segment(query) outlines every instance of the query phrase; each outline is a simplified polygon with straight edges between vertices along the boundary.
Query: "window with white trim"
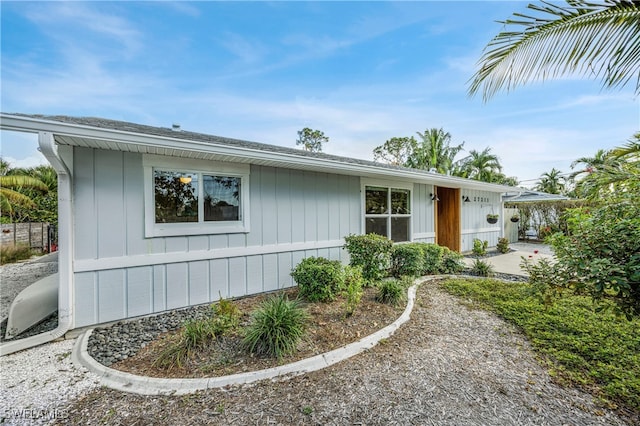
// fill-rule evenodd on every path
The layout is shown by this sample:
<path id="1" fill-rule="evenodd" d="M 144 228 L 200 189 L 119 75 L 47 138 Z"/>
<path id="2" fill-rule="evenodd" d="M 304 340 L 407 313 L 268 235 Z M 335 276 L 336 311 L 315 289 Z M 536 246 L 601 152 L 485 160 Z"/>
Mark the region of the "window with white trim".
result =
<path id="1" fill-rule="evenodd" d="M 411 190 L 406 188 L 397 188 L 393 186 L 386 186 L 368 185 L 364 187 L 365 219 L 365 233 L 375 233 L 389 238 L 395 242 L 410 241 L 411 235 Z"/>
<path id="2" fill-rule="evenodd" d="M 161 236 L 230 233 L 248 232 L 248 192 L 249 166 L 194 160 L 167 159 L 156 156 L 145 156 L 145 233 L 147 237 Z"/>

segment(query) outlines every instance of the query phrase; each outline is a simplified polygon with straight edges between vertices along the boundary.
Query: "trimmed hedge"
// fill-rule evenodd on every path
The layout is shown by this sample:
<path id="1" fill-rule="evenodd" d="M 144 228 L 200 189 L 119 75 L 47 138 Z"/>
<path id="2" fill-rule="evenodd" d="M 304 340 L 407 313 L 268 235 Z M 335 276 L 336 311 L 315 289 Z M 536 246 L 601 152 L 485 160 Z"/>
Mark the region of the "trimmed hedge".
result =
<path id="1" fill-rule="evenodd" d="M 344 247 L 350 254 L 350 266 L 361 266 L 364 279 L 370 284 L 385 277 L 389 268 L 391 259 L 391 253 L 393 245 L 392 241 L 385 237 L 375 234 L 367 234 L 363 235 L 350 235 L 344 238 L 346 243 Z"/>
<path id="2" fill-rule="evenodd" d="M 344 284 L 344 275 L 342 265 L 340 261 L 333 261 L 320 257 L 309 257 L 302 260 L 293 270 L 290 274 L 298 285 L 300 295 L 309 301 L 314 302 L 318 301 L 323 302 L 329 302 L 334 300 L 343 288 Z"/>
<path id="3" fill-rule="evenodd" d="M 391 274 L 395 277 L 407 276 L 416 277 L 422 275 L 424 271 L 424 252 L 421 243 L 408 243 L 404 244 L 397 244 L 392 247 L 391 260 L 392 265 L 391 270 Z"/>

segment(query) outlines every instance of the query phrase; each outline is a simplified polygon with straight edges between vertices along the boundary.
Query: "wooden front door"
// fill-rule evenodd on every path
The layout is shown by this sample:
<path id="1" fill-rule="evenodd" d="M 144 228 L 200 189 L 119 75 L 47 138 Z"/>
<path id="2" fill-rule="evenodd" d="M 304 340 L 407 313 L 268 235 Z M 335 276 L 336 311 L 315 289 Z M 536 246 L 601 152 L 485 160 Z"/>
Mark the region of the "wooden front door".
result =
<path id="1" fill-rule="evenodd" d="M 435 192 L 437 199 L 435 203 L 436 231 L 436 243 L 442 246 L 445 246 L 454 251 L 460 251 L 461 238 L 460 223 L 460 189 L 441 187 L 436 187 Z"/>

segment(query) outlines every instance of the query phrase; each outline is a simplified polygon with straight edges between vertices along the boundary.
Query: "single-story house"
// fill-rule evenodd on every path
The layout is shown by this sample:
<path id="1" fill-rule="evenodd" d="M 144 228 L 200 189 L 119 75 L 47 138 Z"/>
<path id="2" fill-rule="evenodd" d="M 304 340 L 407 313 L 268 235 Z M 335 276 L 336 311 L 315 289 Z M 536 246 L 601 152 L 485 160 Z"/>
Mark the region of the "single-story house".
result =
<path id="1" fill-rule="evenodd" d="M 373 232 L 387 236 L 396 242 L 409 241 L 434 242 L 458 251 L 470 251 L 475 237 L 495 246 L 502 233 L 502 221 L 492 225 L 485 220 L 488 213 L 501 213 L 501 195 L 513 188 L 408 168 L 180 130 L 180 126 L 162 128 L 105 119 L 1 113 L 1 129 L 38 133 L 40 149 L 59 174 L 59 327 L 52 336 L 76 328 L 215 301 L 220 298 L 235 297 L 270 291 L 295 285 L 289 273 L 306 256 L 320 256 L 348 261 L 348 253 L 342 249 L 346 235 Z"/>

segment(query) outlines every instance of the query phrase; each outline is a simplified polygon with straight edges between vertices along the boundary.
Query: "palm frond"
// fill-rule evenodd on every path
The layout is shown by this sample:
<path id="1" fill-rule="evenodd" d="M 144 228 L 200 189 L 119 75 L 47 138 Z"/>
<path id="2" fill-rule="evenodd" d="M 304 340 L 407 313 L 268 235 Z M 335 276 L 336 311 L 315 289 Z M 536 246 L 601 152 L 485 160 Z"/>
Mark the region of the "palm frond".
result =
<path id="1" fill-rule="evenodd" d="M 13 206 L 28 207 L 30 208 L 35 207 L 35 204 L 31 198 L 25 195 L 11 189 L 4 187 L 0 188 L 0 198 L 4 199 Z"/>
<path id="2" fill-rule="evenodd" d="M 486 47 L 478 64 L 479 69 L 470 80 L 469 94 L 473 96 L 481 90 L 485 101 L 501 90 L 509 91 L 530 81 L 552 79 L 571 73 L 601 79 L 605 88 L 621 87 L 635 82 L 635 93 L 640 95 L 640 2 L 625 0 L 604 0 L 598 3 L 581 0 L 567 0 L 567 5 L 562 6 L 543 1 L 541 5 L 531 4 L 527 7 L 538 15 L 528 15 L 514 12 L 514 18 L 501 22 L 505 27 L 521 29 L 517 31 L 503 31 L 493 38 Z"/>
<path id="3" fill-rule="evenodd" d="M 30 176 L 22 175 L 5 175 L 0 177 L 0 186 L 7 188 L 26 188 L 38 190 L 46 192 L 49 191 L 47 185 L 40 180 L 36 178 Z"/>

